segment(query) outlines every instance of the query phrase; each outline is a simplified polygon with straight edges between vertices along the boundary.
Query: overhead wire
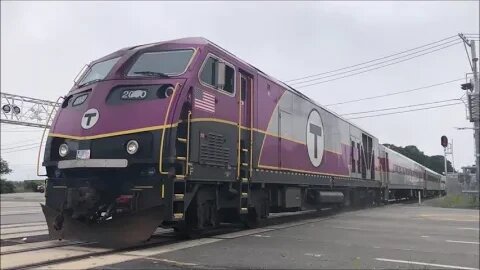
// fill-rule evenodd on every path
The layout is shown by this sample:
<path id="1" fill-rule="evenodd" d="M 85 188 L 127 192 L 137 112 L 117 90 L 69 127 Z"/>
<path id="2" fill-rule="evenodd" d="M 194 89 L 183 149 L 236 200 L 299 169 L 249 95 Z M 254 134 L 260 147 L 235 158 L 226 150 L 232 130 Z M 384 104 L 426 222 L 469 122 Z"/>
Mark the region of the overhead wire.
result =
<path id="1" fill-rule="evenodd" d="M 380 114 L 364 116 L 350 118 L 346 118 L 349 120 L 365 118 L 377 117 L 381 116 L 398 114 L 416 111 L 419 111 L 431 109 L 445 107 L 452 106 L 456 105 L 463 104 L 462 102 L 458 102 L 458 103 L 447 104 L 443 105 L 434 106 L 423 108 L 408 110 L 396 112 Z"/>
<path id="2" fill-rule="evenodd" d="M 14 149 L 13 149 L 5 151 L 0 152 L 3 154 L 17 152 L 28 150 L 34 149 L 38 149 L 39 145 L 31 147 L 28 148 Z"/>
<path id="3" fill-rule="evenodd" d="M 371 63 L 376 61 L 385 59 L 405 53 L 411 51 L 422 48 L 427 46 L 445 41 L 453 38 L 457 38 L 457 35 L 453 35 L 443 39 L 414 48 L 400 52 L 386 56 L 378 58 L 368 61 L 353 65 L 333 70 L 316 74 L 306 76 L 298 78 L 287 80 L 284 82 L 291 82 L 300 80 L 314 77 L 339 71 Z"/>
<path id="4" fill-rule="evenodd" d="M 30 142 L 32 141 L 31 137 L 30 139 L 17 141 L 11 142 L 5 142 L 3 141 L 1 142 L 9 146 L 20 145 L 25 143 L 26 142 Z"/>
<path id="5" fill-rule="evenodd" d="M 303 88 L 325 83 L 345 78 L 353 76 L 367 72 L 396 64 L 398 63 L 407 61 L 427 54 L 430 54 L 439 50 L 445 49 L 461 43 L 462 42 L 458 42 L 456 43 L 442 47 L 438 49 L 431 51 L 418 55 L 405 59 L 391 63 L 377 67 L 369 69 L 363 71 L 350 74 L 336 78 L 331 79 L 310 84 L 298 86 L 295 86 L 295 88 Z"/>
<path id="6" fill-rule="evenodd" d="M 357 112 L 341 114 L 339 115 L 343 116 L 348 115 L 363 114 L 367 113 L 384 111 L 393 110 L 404 108 L 416 107 L 426 105 L 442 103 L 454 101 L 461 101 L 461 98 L 456 98 L 458 99 L 450 99 L 438 101 L 424 103 L 414 104 L 402 106 L 392 107 L 380 109 L 365 111 Z"/>
<path id="7" fill-rule="evenodd" d="M 14 146 L 10 146 L 5 148 L 1 147 L 3 148 L 0 148 L 3 152 L 5 150 L 9 150 L 13 149 L 22 148 L 28 146 L 36 145 L 40 145 L 40 143 L 38 142 L 33 142 L 35 143 L 31 143 L 22 145 Z"/>
<path id="8" fill-rule="evenodd" d="M 17 133 L 32 132 L 38 132 L 43 130 L 40 129 L 38 130 L 3 130 L 0 132 L 7 133 Z"/>
<path id="9" fill-rule="evenodd" d="M 373 96 L 362 98 L 350 100 L 334 103 L 323 105 L 326 106 L 330 106 L 346 104 L 350 103 L 379 98 L 396 95 L 411 92 L 417 91 L 421 90 L 435 87 L 455 82 L 462 80 L 465 80 L 465 78 L 460 78 L 456 79 L 443 82 L 425 86 L 407 90 L 398 91 L 380 95 Z"/>
<path id="10" fill-rule="evenodd" d="M 298 82 L 293 82 L 292 85 L 302 84 L 305 83 L 320 80 L 327 78 L 338 76 L 338 75 L 350 73 L 359 70 L 365 69 L 371 67 L 377 66 L 381 64 L 387 63 L 392 61 L 400 59 L 426 51 L 428 51 L 434 48 L 449 44 L 453 46 L 453 42 L 459 42 L 456 40 L 452 40 L 447 42 L 433 46 L 429 48 L 418 51 L 397 57 L 389 59 L 389 60 L 378 62 L 370 65 L 364 66 L 350 70 L 345 71 L 325 76 L 322 76 L 311 79 Z M 414 57 L 413 58 L 405 59 L 405 61 L 413 59 Z M 445 46 L 447 47 L 439 48 L 442 49 L 447 48 L 450 46 Z M 399 63 L 403 61 L 401 61 L 397 62 L 394 64 Z M 436 51 L 437 50 L 433 50 L 432 52 Z M 424 55 L 425 54 L 421 54 L 420 56 Z"/>

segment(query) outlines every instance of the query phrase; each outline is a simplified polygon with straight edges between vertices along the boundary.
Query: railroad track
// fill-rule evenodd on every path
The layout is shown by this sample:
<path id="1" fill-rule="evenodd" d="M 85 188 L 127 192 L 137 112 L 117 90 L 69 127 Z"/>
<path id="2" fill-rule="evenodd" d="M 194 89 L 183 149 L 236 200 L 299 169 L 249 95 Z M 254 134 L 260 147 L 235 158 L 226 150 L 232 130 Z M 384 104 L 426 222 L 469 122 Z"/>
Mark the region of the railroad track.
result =
<path id="1" fill-rule="evenodd" d="M 90 268 L 109 260 L 113 263 L 131 260 L 200 245 L 251 235 L 258 235 L 262 233 L 301 225 L 314 222 L 331 217 L 332 213 L 331 209 L 323 209 L 323 211 L 307 211 L 278 215 L 274 214 L 260 227 L 253 229 L 246 229 L 238 225 L 226 224 L 217 229 L 207 231 L 199 234 L 193 239 L 187 239 L 179 237 L 171 230 L 159 229 L 148 242 L 132 247 L 117 249 L 104 248 L 95 243 L 61 240 L 46 240 L 42 237 L 40 241 L 26 242 L 32 233 L 29 228 L 37 229 L 45 224 L 35 223 L 12 225 L 2 225 L 2 232 L 7 232 L 2 242 L 0 253 L 1 269 L 65 269 L 69 268 L 84 269 Z M 18 237 L 7 237 L 14 234 Z M 15 229 L 21 231 L 16 233 Z"/>
<path id="2" fill-rule="evenodd" d="M 106 266 L 113 264 L 147 257 L 224 240 L 247 236 L 255 236 L 262 237 L 262 233 L 316 222 L 339 215 L 338 211 L 326 207 L 320 211 L 311 210 L 307 211 L 277 214 L 273 213 L 262 225 L 254 229 L 246 229 L 242 226 L 231 224 L 222 224 L 219 229 L 209 230 L 199 234 L 193 239 L 187 239 L 177 236 L 172 229 L 159 229 L 148 242 L 136 246 L 119 249 L 112 249 L 101 247 L 96 243 L 92 243 L 64 240 L 48 240 L 48 232 L 45 222 L 18 224 L 1 225 L 1 243 L 0 255 L 1 269 L 84 269 Z M 398 201 L 393 203 L 407 204 L 414 203 L 413 201 Z M 344 208 L 341 212 L 355 211 L 359 209 Z"/>

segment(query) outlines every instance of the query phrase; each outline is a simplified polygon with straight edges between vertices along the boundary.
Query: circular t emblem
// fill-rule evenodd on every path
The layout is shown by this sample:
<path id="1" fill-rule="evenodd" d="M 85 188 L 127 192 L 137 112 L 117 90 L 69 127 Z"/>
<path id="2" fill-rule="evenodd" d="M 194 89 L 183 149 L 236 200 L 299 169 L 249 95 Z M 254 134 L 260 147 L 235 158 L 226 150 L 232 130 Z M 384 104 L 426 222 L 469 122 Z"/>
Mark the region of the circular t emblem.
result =
<path id="1" fill-rule="evenodd" d="M 99 113 L 97 109 L 92 108 L 92 109 L 87 110 L 83 115 L 81 121 L 81 125 L 83 129 L 89 129 L 94 126 L 97 122 L 99 118 Z"/>
<path id="2" fill-rule="evenodd" d="M 309 158 L 313 166 L 318 167 L 321 163 L 323 157 L 324 147 L 324 130 L 322 121 L 319 113 L 317 110 L 313 110 L 309 113 L 306 129 L 306 140 Z"/>

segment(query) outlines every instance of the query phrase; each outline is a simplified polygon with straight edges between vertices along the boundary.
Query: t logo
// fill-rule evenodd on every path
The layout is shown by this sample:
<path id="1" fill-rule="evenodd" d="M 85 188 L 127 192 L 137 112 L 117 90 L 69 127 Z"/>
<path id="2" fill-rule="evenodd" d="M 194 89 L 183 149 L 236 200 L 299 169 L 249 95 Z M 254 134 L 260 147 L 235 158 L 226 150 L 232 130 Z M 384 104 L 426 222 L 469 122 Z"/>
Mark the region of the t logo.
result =
<path id="1" fill-rule="evenodd" d="M 311 162 L 313 166 L 318 167 L 321 163 L 323 157 L 324 147 L 324 130 L 322 121 L 319 112 L 316 110 L 312 110 L 309 115 L 308 118 L 306 130 L 306 141 L 308 152 L 309 157 Z"/>
<path id="2" fill-rule="evenodd" d="M 83 114 L 81 121 L 81 124 L 82 128 L 87 129 L 89 129 L 94 126 L 97 122 L 99 118 L 99 111 L 93 108 L 88 110 Z"/>
<path id="3" fill-rule="evenodd" d="M 314 134 L 314 158 L 318 158 L 318 153 L 317 140 L 318 136 L 322 136 L 322 127 L 318 126 L 314 124 L 310 123 L 310 132 Z"/>

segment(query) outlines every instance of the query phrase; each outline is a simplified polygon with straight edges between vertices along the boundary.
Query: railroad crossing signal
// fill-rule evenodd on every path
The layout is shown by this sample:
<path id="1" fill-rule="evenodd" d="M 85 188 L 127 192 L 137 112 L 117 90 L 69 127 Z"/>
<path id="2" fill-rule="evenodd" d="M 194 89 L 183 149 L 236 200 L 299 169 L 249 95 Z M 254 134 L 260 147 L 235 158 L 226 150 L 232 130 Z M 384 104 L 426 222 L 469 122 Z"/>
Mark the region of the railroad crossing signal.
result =
<path id="1" fill-rule="evenodd" d="M 473 85 L 470 81 L 469 83 L 461 84 L 461 89 L 464 90 L 473 90 Z"/>
<path id="2" fill-rule="evenodd" d="M 10 94 L 2 92 L 1 95 L 1 103 L 0 122 L 10 124 L 26 126 L 44 128 L 49 128 L 54 116 L 61 103 L 38 99 L 22 96 Z M 49 118 L 50 114 L 53 116 Z"/>
<path id="3" fill-rule="evenodd" d="M 445 149 L 448 145 L 448 139 L 445 135 L 441 137 L 441 144 Z"/>

